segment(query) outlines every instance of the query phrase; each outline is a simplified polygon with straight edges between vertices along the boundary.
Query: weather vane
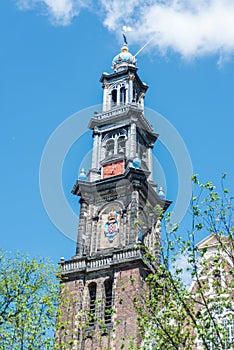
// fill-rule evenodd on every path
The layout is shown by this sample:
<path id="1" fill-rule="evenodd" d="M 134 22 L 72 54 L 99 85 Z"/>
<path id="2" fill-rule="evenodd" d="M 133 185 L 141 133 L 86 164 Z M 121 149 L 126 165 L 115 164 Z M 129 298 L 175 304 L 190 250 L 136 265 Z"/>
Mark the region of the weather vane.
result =
<path id="1" fill-rule="evenodd" d="M 123 26 L 123 31 L 122 36 L 123 34 L 124 44 L 127 45 L 128 45 L 126 35 L 126 33 L 132 31 L 132 28 L 129 26 Z"/>

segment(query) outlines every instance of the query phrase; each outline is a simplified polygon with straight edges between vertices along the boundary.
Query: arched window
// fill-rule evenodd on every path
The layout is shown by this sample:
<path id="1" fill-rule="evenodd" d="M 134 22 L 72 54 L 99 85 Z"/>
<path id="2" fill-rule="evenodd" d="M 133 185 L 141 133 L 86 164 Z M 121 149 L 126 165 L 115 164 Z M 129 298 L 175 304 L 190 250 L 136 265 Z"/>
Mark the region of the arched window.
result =
<path id="1" fill-rule="evenodd" d="M 125 153 L 127 137 L 127 131 L 123 129 L 119 129 L 119 130 L 112 131 L 106 134 L 103 138 L 102 143 L 102 148 L 103 152 L 102 154 L 106 157 L 104 158 L 109 157 L 113 155 L 114 154 L 123 154 Z"/>
<path id="2" fill-rule="evenodd" d="M 109 280 L 106 280 L 104 284 L 105 284 L 105 310 L 104 321 L 106 325 L 111 323 L 112 315 L 112 291 L 113 283 L 111 279 L 107 279 Z"/>
<path id="3" fill-rule="evenodd" d="M 106 143 L 106 157 L 111 155 L 114 154 L 114 139 L 109 139 Z"/>
<path id="4" fill-rule="evenodd" d="M 116 104 L 117 100 L 117 90 L 115 89 L 113 89 L 111 93 L 112 97 L 112 103 L 115 104 Z"/>
<path id="5" fill-rule="evenodd" d="M 120 90 L 120 101 L 121 103 L 125 103 L 126 101 L 126 92 L 125 87 L 121 87 Z"/>
<path id="6" fill-rule="evenodd" d="M 94 326 L 95 322 L 95 318 L 96 300 L 96 292 L 97 286 L 96 288 L 96 283 L 92 282 L 94 283 L 89 284 L 88 288 L 89 290 L 89 300 L 90 298 L 89 307 L 89 326 L 92 327 Z"/>
<path id="7" fill-rule="evenodd" d="M 118 154 L 125 154 L 126 142 L 125 136 L 120 136 L 118 139 Z"/>

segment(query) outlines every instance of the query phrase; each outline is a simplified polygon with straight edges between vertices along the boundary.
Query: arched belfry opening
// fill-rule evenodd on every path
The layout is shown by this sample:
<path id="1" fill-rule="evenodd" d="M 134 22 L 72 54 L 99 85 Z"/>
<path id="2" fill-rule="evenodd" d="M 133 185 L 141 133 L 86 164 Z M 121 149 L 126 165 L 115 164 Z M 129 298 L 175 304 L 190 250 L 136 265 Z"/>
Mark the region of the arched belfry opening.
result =
<path id="1" fill-rule="evenodd" d="M 126 91 L 125 86 L 122 86 L 120 89 L 120 103 L 125 104 L 126 100 Z"/>
<path id="2" fill-rule="evenodd" d="M 80 209 L 76 252 L 72 259 L 61 263 L 62 274 L 63 278 L 62 282 L 71 293 L 73 299 L 74 310 L 66 316 L 71 319 L 65 331 L 68 335 L 69 340 L 75 344 L 77 350 L 113 349 L 118 350 L 124 348 L 128 349 L 129 339 L 133 339 L 134 347 L 139 346 L 141 340 L 138 334 L 137 313 L 132 300 L 134 295 L 143 291 L 146 287 L 145 278 L 149 272 L 153 272 L 156 267 L 145 261 L 144 252 L 147 248 L 156 256 L 156 262 L 160 262 L 160 224 L 157 211 L 153 209 L 158 205 L 165 211 L 171 202 L 158 196 L 153 175 L 152 150 L 157 139 L 158 135 L 153 129 L 144 114 L 144 100 L 148 87 L 139 77 L 135 57 L 129 52 L 126 41 L 119 52 L 114 58 L 112 63 L 113 71 L 109 73 L 103 73 L 100 79 L 103 87 L 103 108 L 101 113 L 96 113 L 92 116 L 88 127 L 93 131 L 93 138 L 92 159 L 90 169 L 84 170 L 72 189 L 72 193 L 80 198 Z M 88 320 L 87 324 L 76 322 L 79 317 Z M 62 330 L 57 336 L 62 336 Z"/>
<path id="3" fill-rule="evenodd" d="M 118 154 L 124 154 L 125 156 L 126 152 L 126 145 L 127 137 L 123 135 L 121 135 L 120 137 L 119 135 L 118 142 Z"/>
<path id="4" fill-rule="evenodd" d="M 111 96 L 112 100 L 111 98 L 112 104 L 110 105 L 115 106 L 117 102 L 117 89 L 113 89 L 111 93 Z"/>
<path id="5" fill-rule="evenodd" d="M 89 293 L 89 304 L 88 319 L 89 327 L 94 327 L 95 323 L 96 315 L 96 303 L 97 285 L 95 282 L 91 282 L 88 287 Z"/>
<path id="6" fill-rule="evenodd" d="M 106 326 L 111 324 L 112 320 L 113 308 L 113 282 L 111 278 L 109 278 L 105 281 L 104 285 L 105 289 L 105 297 L 104 318 L 104 322 Z"/>
<path id="7" fill-rule="evenodd" d="M 106 147 L 106 152 L 105 156 L 108 157 L 113 155 L 114 154 L 115 146 L 115 140 L 112 138 L 111 138 L 106 141 L 105 149 Z"/>

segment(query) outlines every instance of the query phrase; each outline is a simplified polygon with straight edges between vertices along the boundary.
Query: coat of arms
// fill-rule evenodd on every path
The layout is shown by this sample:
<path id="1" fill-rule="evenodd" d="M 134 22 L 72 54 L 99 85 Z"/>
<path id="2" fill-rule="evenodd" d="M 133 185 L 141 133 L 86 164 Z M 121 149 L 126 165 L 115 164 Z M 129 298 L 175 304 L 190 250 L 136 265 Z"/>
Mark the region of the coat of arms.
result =
<path id="1" fill-rule="evenodd" d="M 118 213 L 115 211 L 111 211 L 108 215 L 108 221 L 105 223 L 104 228 L 104 232 L 110 243 L 112 243 L 116 235 L 119 231 Z"/>

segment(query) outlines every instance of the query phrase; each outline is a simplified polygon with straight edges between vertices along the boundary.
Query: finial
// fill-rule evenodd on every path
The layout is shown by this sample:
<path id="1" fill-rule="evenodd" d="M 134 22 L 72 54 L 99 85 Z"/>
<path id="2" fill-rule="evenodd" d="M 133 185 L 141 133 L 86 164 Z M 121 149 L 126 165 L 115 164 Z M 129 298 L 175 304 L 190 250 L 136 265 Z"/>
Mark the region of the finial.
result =
<path id="1" fill-rule="evenodd" d="M 86 169 L 82 168 L 79 174 L 79 175 L 78 179 L 81 180 L 85 181 L 86 179 L 87 181 L 87 177 L 85 171 L 85 170 Z"/>
<path id="2" fill-rule="evenodd" d="M 133 165 L 136 169 L 140 169 L 141 165 L 141 160 L 137 153 L 136 154 L 134 158 L 132 163 Z"/>
<path id="3" fill-rule="evenodd" d="M 162 186 L 161 185 L 158 191 L 158 194 L 160 198 L 164 199 L 165 198 L 165 194 L 164 190 Z"/>

